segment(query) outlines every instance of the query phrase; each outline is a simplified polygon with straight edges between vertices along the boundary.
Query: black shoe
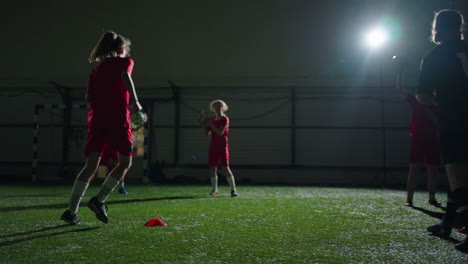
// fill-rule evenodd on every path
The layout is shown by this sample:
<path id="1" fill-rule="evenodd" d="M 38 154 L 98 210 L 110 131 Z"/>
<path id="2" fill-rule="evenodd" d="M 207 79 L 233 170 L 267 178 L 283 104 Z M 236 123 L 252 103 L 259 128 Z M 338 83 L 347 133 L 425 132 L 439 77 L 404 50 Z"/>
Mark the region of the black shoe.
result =
<path id="1" fill-rule="evenodd" d="M 435 199 L 429 199 L 428 203 L 432 205 L 437 207 L 442 205 Z"/>
<path id="2" fill-rule="evenodd" d="M 465 239 L 465 240 L 455 245 L 455 249 L 460 250 L 460 251 L 468 253 L 468 237 L 466 238 Z"/>
<path id="3" fill-rule="evenodd" d="M 73 214 L 68 210 L 67 210 L 62 214 L 61 219 L 62 220 L 63 220 L 71 225 L 79 225 L 80 223 L 80 221 L 77 214 Z"/>
<path id="4" fill-rule="evenodd" d="M 445 238 L 450 236 L 451 230 L 451 228 L 448 228 L 444 226 L 441 224 L 437 224 L 432 226 L 427 227 L 427 231 L 431 233 L 436 236 L 443 237 Z"/>
<path id="5" fill-rule="evenodd" d="M 99 220 L 105 223 L 108 223 L 109 217 L 108 219 L 107 210 L 107 205 L 104 203 L 99 201 L 96 197 L 92 197 L 88 203 L 87 204 L 90 209 L 94 212 L 98 220 Z"/>

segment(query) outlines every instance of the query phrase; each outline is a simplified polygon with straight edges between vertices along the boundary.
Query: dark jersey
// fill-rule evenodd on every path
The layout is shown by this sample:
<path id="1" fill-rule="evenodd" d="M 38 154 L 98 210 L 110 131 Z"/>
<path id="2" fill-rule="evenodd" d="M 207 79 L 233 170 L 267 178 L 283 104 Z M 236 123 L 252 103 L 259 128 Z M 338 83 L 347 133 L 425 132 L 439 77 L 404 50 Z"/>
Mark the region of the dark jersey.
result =
<path id="1" fill-rule="evenodd" d="M 468 44 L 461 40 L 444 42 L 443 44 L 436 47 L 428 54 L 424 58 L 421 64 L 420 82 L 417 93 L 432 95 L 436 95 L 439 103 L 439 124 L 438 131 L 442 157 L 445 164 L 468 161 L 468 51 Z"/>
<path id="2" fill-rule="evenodd" d="M 468 43 L 461 41 L 449 41 L 437 46 L 428 54 L 424 57 L 421 66 L 419 85 L 417 93 L 432 95 L 436 95 L 439 103 L 441 118 L 444 119 L 454 114 L 468 113 L 468 52 Z"/>

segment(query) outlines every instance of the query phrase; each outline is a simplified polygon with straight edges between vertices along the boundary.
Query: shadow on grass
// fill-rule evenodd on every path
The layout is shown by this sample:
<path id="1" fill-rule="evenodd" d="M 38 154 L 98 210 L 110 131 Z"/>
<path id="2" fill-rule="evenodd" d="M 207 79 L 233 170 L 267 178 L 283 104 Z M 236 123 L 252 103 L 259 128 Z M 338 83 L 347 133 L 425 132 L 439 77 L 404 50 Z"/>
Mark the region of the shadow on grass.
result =
<path id="1" fill-rule="evenodd" d="M 411 208 L 422 212 L 432 217 L 442 220 L 445 214 L 444 213 L 436 212 L 431 211 L 420 207 L 411 206 Z M 452 237 L 447 237 L 431 234 L 431 236 L 437 237 L 455 244 L 460 242 L 462 242 Z M 456 223 L 454 227 L 461 227 L 457 224 Z M 442 207 L 441 207 L 440 208 L 444 210 L 446 209 Z"/>
<path id="2" fill-rule="evenodd" d="M 431 211 L 424 208 L 413 206 L 411 206 L 411 208 L 424 213 L 430 216 L 438 219 L 442 219 L 444 217 L 444 213 Z"/>
<path id="3" fill-rule="evenodd" d="M 8 235 L 4 235 L 0 236 L 0 239 L 12 237 L 18 236 L 25 235 L 42 232 L 56 229 L 63 228 L 71 226 L 72 225 L 66 224 L 62 224 L 64 225 L 59 225 L 55 226 L 47 227 L 41 229 L 30 231 L 13 234 Z"/>
<path id="4" fill-rule="evenodd" d="M 2 207 L 0 208 L 0 212 L 19 211 L 23 210 L 40 209 L 63 209 L 67 208 L 68 204 L 60 203 L 60 204 L 38 205 L 24 206 L 6 207 Z M 164 200 L 168 200 L 191 199 L 196 199 L 196 197 L 161 197 L 157 198 L 146 198 L 134 199 L 130 199 L 115 201 L 111 201 L 106 204 L 121 204 L 139 202 L 157 201 Z M 82 203 L 81 202 L 80 206 L 84 206 L 86 204 Z"/>
<path id="5" fill-rule="evenodd" d="M 168 197 L 150 198 L 144 198 L 128 199 L 116 201 L 111 201 L 106 203 L 109 204 L 123 204 L 127 203 L 144 202 L 152 201 L 167 200 L 176 200 L 193 199 L 197 199 L 197 197 L 187 196 L 185 197 Z"/>
<path id="6" fill-rule="evenodd" d="M 57 197 L 61 195 L 42 194 L 36 194 L 34 195 L 0 195 L 0 198 L 26 198 L 43 197 Z"/>
<path id="7" fill-rule="evenodd" d="M 455 244 L 462 242 L 452 237 L 445 237 L 432 234 L 431 235 L 431 236 L 440 238 L 447 241 L 452 243 Z"/>
<path id="8" fill-rule="evenodd" d="M 440 205 L 433 205 L 433 206 L 438 208 L 444 211 L 446 211 L 446 208 L 444 206 Z"/>
<path id="9" fill-rule="evenodd" d="M 36 239 L 45 238 L 55 236 L 68 234 L 69 233 L 82 232 L 94 230 L 99 228 L 101 227 L 91 227 L 89 228 L 83 228 L 64 231 L 56 232 L 48 234 L 40 235 L 29 237 L 12 240 L 3 242 L 0 242 L 0 247 L 6 246 L 10 246 L 14 244 L 26 241 L 30 241 Z M 54 227 L 44 228 L 39 230 L 21 233 L 15 234 L 9 236 L 15 236 L 19 235 L 28 234 L 44 231 L 56 229 L 61 228 L 67 226 L 71 226 L 69 225 L 60 225 Z"/>

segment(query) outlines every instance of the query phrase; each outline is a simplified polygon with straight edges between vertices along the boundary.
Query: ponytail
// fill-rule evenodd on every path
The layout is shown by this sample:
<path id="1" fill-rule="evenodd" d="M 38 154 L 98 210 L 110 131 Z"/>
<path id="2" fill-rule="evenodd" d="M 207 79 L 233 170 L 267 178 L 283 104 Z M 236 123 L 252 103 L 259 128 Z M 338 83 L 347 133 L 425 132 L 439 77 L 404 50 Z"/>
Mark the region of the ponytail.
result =
<path id="1" fill-rule="evenodd" d="M 88 59 L 90 63 L 95 61 L 99 62 L 109 57 L 115 57 L 119 55 L 119 51 L 123 48 L 129 53 L 130 46 L 131 44 L 129 40 L 118 34 L 112 31 L 108 31 L 103 34 L 93 49 Z"/>

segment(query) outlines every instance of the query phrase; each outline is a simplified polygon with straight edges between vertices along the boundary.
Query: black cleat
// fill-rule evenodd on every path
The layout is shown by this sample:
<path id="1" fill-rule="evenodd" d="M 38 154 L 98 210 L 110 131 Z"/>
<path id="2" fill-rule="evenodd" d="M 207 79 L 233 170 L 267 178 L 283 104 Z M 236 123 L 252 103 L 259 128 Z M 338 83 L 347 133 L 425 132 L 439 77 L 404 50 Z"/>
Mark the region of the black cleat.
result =
<path id="1" fill-rule="evenodd" d="M 442 205 L 435 199 L 429 199 L 428 203 L 432 205 L 438 207 Z"/>
<path id="2" fill-rule="evenodd" d="M 465 240 L 455 245 L 455 248 L 460 251 L 467 253 L 468 253 L 468 237 L 466 238 L 465 239 Z"/>
<path id="3" fill-rule="evenodd" d="M 98 220 L 99 220 L 105 223 L 108 223 L 109 217 L 108 219 L 107 210 L 107 205 L 104 203 L 99 201 L 96 197 L 92 197 L 88 203 L 87 204 L 90 209 L 94 212 Z"/>
<path id="4" fill-rule="evenodd" d="M 63 220 L 71 225 L 79 225 L 80 223 L 80 221 L 77 214 L 73 214 L 68 210 L 67 210 L 62 214 L 61 219 L 62 220 Z"/>
<path id="5" fill-rule="evenodd" d="M 451 232 L 451 228 L 444 227 L 442 224 L 438 224 L 431 226 L 427 227 L 427 231 L 433 234 L 433 235 L 445 238 L 449 237 Z"/>

